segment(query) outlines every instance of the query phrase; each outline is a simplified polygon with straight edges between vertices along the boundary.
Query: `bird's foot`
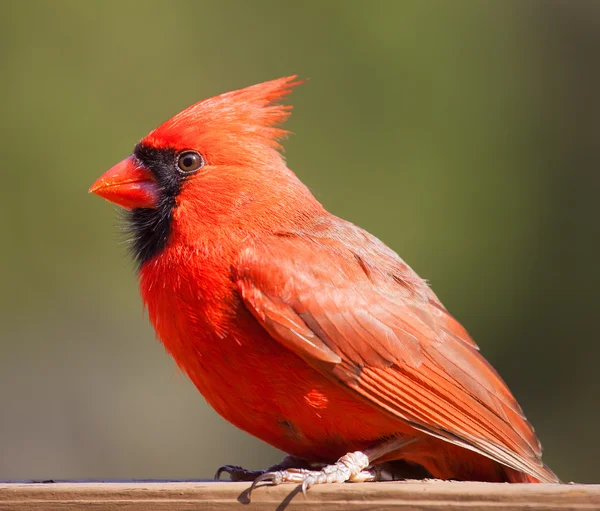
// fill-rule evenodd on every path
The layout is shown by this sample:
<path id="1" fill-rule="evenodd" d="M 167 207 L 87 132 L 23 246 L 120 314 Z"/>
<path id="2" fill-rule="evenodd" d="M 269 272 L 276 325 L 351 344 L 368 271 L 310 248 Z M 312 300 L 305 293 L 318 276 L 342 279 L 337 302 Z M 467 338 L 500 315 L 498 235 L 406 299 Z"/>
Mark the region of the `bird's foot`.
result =
<path id="1" fill-rule="evenodd" d="M 284 471 L 290 469 L 306 469 L 315 468 L 316 464 L 310 463 L 303 459 L 292 456 L 287 456 L 278 464 L 271 466 L 265 470 L 248 470 L 236 465 L 229 465 L 221 466 L 217 471 L 215 475 L 215 480 L 219 481 L 223 473 L 229 474 L 231 482 L 237 482 L 246 481 L 244 482 L 254 481 L 259 477 L 265 474 Z"/>
<path id="2" fill-rule="evenodd" d="M 245 482 L 254 481 L 256 478 L 265 473 L 265 470 L 249 470 L 237 465 L 225 465 L 220 467 L 219 467 L 214 477 L 214 481 L 220 481 L 222 473 L 227 473 L 230 477 L 230 481 L 235 482 Z"/>
<path id="3" fill-rule="evenodd" d="M 285 470 L 273 471 L 267 471 L 257 477 L 254 481 L 249 490 L 249 498 L 251 491 L 261 483 L 269 483 L 273 485 L 278 485 L 284 483 L 292 483 L 301 484 L 301 488 L 304 494 L 311 487 L 316 484 L 352 482 L 365 482 L 378 480 L 380 471 L 376 469 L 366 470 L 369 465 L 369 459 L 367 455 L 360 451 L 356 451 L 342 456 L 334 465 L 326 465 L 320 470 L 313 470 L 305 468 L 289 468 Z"/>

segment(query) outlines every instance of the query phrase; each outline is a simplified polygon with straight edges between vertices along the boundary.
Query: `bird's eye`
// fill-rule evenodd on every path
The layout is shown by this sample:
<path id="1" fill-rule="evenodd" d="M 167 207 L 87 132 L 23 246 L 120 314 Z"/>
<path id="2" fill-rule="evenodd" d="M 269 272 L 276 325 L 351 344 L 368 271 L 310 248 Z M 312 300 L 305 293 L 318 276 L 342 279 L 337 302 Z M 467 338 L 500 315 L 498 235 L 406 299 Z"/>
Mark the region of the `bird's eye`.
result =
<path id="1" fill-rule="evenodd" d="M 194 151 L 187 151 L 182 153 L 178 156 L 177 163 L 178 170 L 183 173 L 188 174 L 197 170 L 204 165 L 204 160 L 200 154 Z"/>

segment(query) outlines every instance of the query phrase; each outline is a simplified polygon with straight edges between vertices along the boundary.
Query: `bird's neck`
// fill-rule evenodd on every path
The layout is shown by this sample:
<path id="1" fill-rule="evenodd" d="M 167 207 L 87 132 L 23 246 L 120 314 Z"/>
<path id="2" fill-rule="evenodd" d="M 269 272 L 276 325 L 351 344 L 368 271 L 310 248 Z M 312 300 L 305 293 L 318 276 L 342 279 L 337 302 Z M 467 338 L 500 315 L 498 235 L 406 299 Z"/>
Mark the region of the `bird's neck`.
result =
<path id="1" fill-rule="evenodd" d="M 257 172 L 243 174 L 238 172 L 222 173 L 207 177 L 202 186 L 183 191 L 178 198 L 177 206 L 173 212 L 171 239 L 169 245 L 183 247 L 219 243 L 222 247 L 218 252 L 222 252 L 226 247 L 236 249 L 247 237 L 266 235 L 281 230 L 298 228 L 313 218 L 325 214 L 325 210 L 300 180 L 290 171 L 269 174 Z"/>

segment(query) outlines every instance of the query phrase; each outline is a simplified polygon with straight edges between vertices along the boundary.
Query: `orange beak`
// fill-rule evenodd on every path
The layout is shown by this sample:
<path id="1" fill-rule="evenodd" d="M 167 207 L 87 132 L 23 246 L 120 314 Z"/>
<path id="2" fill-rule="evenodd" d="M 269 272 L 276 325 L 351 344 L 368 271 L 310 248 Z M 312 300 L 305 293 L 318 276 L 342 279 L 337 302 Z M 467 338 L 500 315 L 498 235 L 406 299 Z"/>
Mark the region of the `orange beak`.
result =
<path id="1" fill-rule="evenodd" d="M 107 200 L 127 209 L 140 208 L 157 208 L 160 197 L 160 189 L 151 172 L 142 166 L 134 157 L 130 156 L 114 166 L 102 175 L 89 189 L 89 193 L 93 193 Z"/>

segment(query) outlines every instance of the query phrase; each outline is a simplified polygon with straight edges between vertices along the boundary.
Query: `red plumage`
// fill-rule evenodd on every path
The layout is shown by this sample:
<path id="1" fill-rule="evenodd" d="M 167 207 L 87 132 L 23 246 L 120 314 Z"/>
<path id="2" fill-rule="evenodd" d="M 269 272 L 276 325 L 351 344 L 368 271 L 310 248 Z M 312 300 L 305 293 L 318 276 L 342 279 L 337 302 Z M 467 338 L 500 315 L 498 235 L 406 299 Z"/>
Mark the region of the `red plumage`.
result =
<path id="1" fill-rule="evenodd" d="M 99 179 L 91 190 L 132 210 L 132 221 L 140 249 L 140 290 L 157 334 L 173 358 L 215 410 L 234 425 L 288 453 L 310 460 L 331 463 L 349 451 L 363 450 L 393 436 L 420 439 L 376 461 L 403 459 L 424 466 L 435 478 L 518 482 L 557 481 L 556 476 L 542 463 L 540 443 L 504 382 L 481 355 L 465 329 L 451 316 L 423 280 L 390 249 L 367 232 L 328 213 L 283 162 L 278 142 L 287 132 L 277 127 L 288 117 L 291 107 L 277 104 L 297 82 L 291 76 L 201 101 L 172 118 L 143 139 L 133 155 Z M 191 151 L 201 156 L 203 165 L 192 173 L 181 173 L 181 159 Z M 123 175 L 136 175 L 128 181 Z"/>

